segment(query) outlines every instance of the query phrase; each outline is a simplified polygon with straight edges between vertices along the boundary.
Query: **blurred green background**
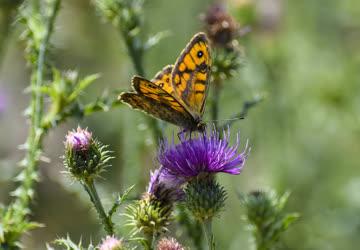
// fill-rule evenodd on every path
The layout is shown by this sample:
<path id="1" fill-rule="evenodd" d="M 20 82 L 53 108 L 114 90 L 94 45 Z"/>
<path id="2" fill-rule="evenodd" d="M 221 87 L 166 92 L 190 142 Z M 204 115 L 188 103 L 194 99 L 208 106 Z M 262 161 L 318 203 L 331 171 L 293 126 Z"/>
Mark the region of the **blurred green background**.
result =
<path id="1" fill-rule="evenodd" d="M 266 99 L 250 111 L 246 119 L 236 122 L 231 129 L 233 135 L 240 130 L 243 143 L 248 139 L 252 149 L 251 154 L 242 174 L 238 176 L 220 175 L 220 182 L 224 184 L 229 193 L 226 209 L 221 218 L 214 221 L 214 228 L 218 243 L 218 249 L 249 249 L 251 244 L 248 232 L 242 218 L 243 210 L 236 193 L 271 187 L 281 193 L 287 190 L 292 191 L 287 211 L 297 211 L 303 216 L 284 236 L 284 249 L 356 249 L 360 244 L 360 56 L 360 5 L 358 0 L 310 0 L 296 1 L 274 0 L 232 0 L 227 2 L 228 8 L 241 25 L 249 25 L 253 31 L 239 41 L 245 50 L 244 65 L 235 77 L 225 83 L 221 97 L 220 118 L 225 119 L 240 111 L 243 102 L 259 94 L 266 94 Z M 102 235 L 95 214 L 86 195 L 78 184 L 61 174 L 64 169 L 60 157 L 63 153 L 63 143 L 66 132 L 79 124 L 90 129 L 96 137 L 111 147 L 116 157 L 112 162 L 112 166 L 98 183 L 105 205 L 111 204 L 114 193 L 123 191 L 128 186 L 136 184 L 134 194 L 143 192 L 149 178 L 149 170 L 156 167 L 155 155 L 156 149 L 143 115 L 123 105 L 106 113 L 97 113 L 83 120 L 71 120 L 52 131 L 46 139 L 44 150 L 51 163 L 42 163 L 41 182 L 37 188 L 38 193 L 34 209 L 34 219 L 47 225 L 25 236 L 23 242 L 27 249 L 45 249 L 45 243 L 69 233 L 74 240 L 98 241 Z M 101 93 L 118 89 L 128 89 L 134 71 L 120 35 L 110 24 L 104 23 L 88 0 L 63 0 L 53 41 L 55 48 L 52 58 L 61 70 L 76 69 L 83 75 L 100 72 L 102 76 L 83 96 L 83 100 L 92 100 Z M 30 97 L 23 90 L 29 85 L 29 70 L 26 66 L 23 56 L 24 45 L 18 39 L 21 28 L 13 26 L 2 52 L 0 77 L 0 201 L 6 204 L 10 201 L 8 194 L 15 187 L 10 179 L 20 171 L 16 164 L 24 155 L 17 147 L 25 141 L 28 127 L 23 114 Z M 177 56 L 194 33 L 203 28 L 198 14 L 205 12 L 212 1 L 195 1 L 189 0 L 175 1 L 154 0 L 146 2 L 144 15 L 146 32 L 150 34 L 165 29 L 172 33 L 146 54 L 145 65 L 146 77 L 150 78 L 165 65 L 174 62 Z M 170 125 L 166 134 L 170 136 L 178 129 Z M 125 218 L 119 214 L 116 219 L 122 224 Z M 180 238 L 186 245 L 187 240 Z"/>

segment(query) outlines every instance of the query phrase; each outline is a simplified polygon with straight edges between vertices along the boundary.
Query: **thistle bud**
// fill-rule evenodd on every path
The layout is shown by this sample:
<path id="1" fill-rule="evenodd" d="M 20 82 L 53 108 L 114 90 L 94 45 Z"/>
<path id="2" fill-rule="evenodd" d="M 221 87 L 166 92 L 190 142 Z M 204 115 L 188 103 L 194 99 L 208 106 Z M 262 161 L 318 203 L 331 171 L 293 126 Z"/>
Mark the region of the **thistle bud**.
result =
<path id="1" fill-rule="evenodd" d="M 203 176 L 199 176 L 190 181 L 187 185 L 185 189 L 185 197 L 186 206 L 197 220 L 201 222 L 211 219 L 215 216 L 219 214 L 224 207 L 227 194 L 224 188 L 215 180 L 214 176 L 210 175 Z"/>
<path id="2" fill-rule="evenodd" d="M 69 173 L 75 178 L 79 180 L 88 180 L 89 178 L 93 178 L 99 175 L 102 170 L 107 166 L 107 162 L 111 157 L 108 156 L 109 152 L 104 150 L 106 147 L 101 145 L 98 141 L 94 140 L 91 133 L 86 129 L 81 129 L 79 126 L 76 131 L 71 131 L 67 134 L 65 144 L 65 149 L 64 164 Z"/>
<path id="3" fill-rule="evenodd" d="M 134 230 L 138 232 L 143 232 L 146 236 L 159 235 L 167 230 L 167 227 L 172 219 L 173 203 L 183 197 L 183 192 L 178 184 L 179 183 L 171 183 L 167 176 L 163 174 L 162 169 L 156 169 L 151 175 L 151 176 L 147 192 L 143 194 L 142 199 L 133 204 L 128 207 L 128 216 L 130 220 L 128 224 L 134 227 Z"/>
<path id="4" fill-rule="evenodd" d="M 111 236 L 106 236 L 106 238 L 104 239 L 99 247 L 99 250 L 123 250 L 125 249 L 123 245 L 123 241 L 120 239 L 115 238 L 117 237 Z"/>
<path id="5" fill-rule="evenodd" d="M 254 191 L 240 198 L 246 210 L 246 219 L 252 232 L 258 249 L 272 249 L 273 246 L 278 243 L 283 232 L 295 221 L 300 217 L 297 213 L 287 213 L 283 211 L 290 193 L 279 196 L 273 191 Z"/>
<path id="6" fill-rule="evenodd" d="M 166 231 L 169 224 L 171 218 L 172 206 L 165 205 L 161 202 L 153 195 L 146 193 L 141 199 L 132 204 L 127 207 L 127 214 L 129 218 L 128 225 L 133 227 L 133 232 L 138 233 L 142 232 L 146 236 L 160 235 L 162 233 Z"/>

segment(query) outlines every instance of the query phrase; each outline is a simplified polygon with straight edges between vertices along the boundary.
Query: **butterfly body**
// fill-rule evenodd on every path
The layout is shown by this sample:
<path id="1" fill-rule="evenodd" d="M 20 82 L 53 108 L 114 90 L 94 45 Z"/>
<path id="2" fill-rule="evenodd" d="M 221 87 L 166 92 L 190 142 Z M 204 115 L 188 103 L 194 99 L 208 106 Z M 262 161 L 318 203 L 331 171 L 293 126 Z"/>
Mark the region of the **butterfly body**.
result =
<path id="1" fill-rule="evenodd" d="M 194 131 L 198 130 L 203 131 L 206 125 L 202 122 L 202 116 L 204 112 L 205 103 L 207 94 L 211 63 L 210 52 L 206 36 L 202 33 L 198 33 L 192 39 L 186 47 L 181 53 L 175 64 L 166 66 L 150 81 L 142 77 L 134 76 L 132 80 L 132 86 L 134 91 L 121 93 L 119 99 L 133 108 L 140 110 L 155 117 L 184 128 L 186 130 Z"/>

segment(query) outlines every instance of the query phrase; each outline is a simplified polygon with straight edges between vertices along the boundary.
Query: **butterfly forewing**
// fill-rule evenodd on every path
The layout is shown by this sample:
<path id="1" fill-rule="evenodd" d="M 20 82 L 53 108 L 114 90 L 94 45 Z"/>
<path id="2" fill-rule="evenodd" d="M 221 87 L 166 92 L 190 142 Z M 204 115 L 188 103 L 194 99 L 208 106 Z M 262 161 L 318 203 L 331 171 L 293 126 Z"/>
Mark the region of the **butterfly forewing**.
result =
<path id="1" fill-rule="evenodd" d="M 177 60 L 172 73 L 171 79 L 175 94 L 182 102 L 184 102 L 188 109 L 195 117 L 199 117 L 203 114 L 205 102 L 207 94 L 210 75 L 211 59 L 209 45 L 208 41 L 204 33 L 197 33 L 182 52 Z"/>

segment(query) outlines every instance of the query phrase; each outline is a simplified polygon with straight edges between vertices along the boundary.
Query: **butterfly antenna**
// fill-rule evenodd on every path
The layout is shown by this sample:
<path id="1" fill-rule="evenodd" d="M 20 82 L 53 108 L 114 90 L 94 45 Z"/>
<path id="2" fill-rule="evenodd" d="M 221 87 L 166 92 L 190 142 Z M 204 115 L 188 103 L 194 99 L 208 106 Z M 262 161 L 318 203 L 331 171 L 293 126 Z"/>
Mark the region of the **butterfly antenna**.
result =
<path id="1" fill-rule="evenodd" d="M 213 120 L 209 120 L 203 122 L 207 123 L 219 122 L 224 121 L 233 121 L 242 120 L 246 118 L 244 117 L 234 117 L 236 118 L 221 119 Z"/>

